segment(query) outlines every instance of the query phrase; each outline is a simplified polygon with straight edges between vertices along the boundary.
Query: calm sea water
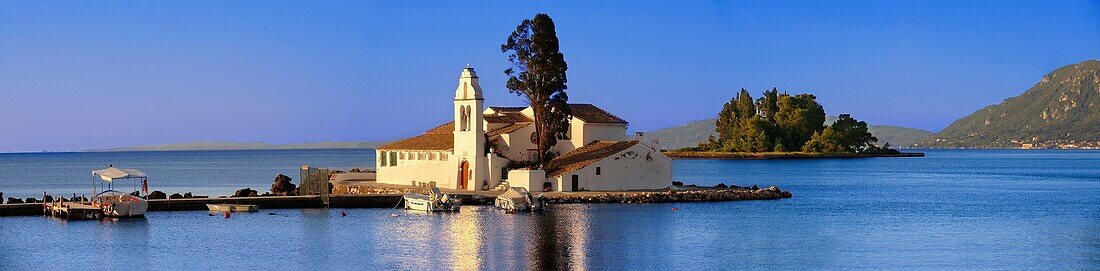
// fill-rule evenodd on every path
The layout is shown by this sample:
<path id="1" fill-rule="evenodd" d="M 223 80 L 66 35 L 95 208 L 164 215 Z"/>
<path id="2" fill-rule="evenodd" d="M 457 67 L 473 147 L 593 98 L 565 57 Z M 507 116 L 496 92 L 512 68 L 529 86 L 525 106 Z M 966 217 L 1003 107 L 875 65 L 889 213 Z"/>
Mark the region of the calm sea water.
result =
<path id="1" fill-rule="evenodd" d="M 926 158 L 892 158 L 752 161 L 682 160 L 674 162 L 674 179 L 696 184 L 778 185 L 795 193 L 793 199 L 710 203 L 556 205 L 549 213 L 507 215 L 488 207 L 470 206 L 455 214 L 419 214 L 387 209 L 348 209 L 346 218 L 339 215 L 341 209 L 278 210 L 236 215 L 229 219 L 200 212 L 153 212 L 144 219 L 109 221 L 63 221 L 42 217 L 0 217 L 0 270 L 71 268 L 86 269 L 190 269 L 221 268 L 264 269 L 476 269 L 507 270 L 550 269 L 638 270 L 821 269 L 1041 269 L 1045 270 L 1100 269 L 1100 151 L 929 151 Z M 40 195 L 42 190 L 85 192 L 90 170 L 108 165 L 139 168 L 150 174 L 151 188 L 174 192 L 191 191 L 215 195 L 226 194 L 244 185 L 266 189 L 276 173 L 296 174 L 301 163 L 341 168 L 371 166 L 373 152 L 360 150 L 0 154 L 0 192 Z"/>

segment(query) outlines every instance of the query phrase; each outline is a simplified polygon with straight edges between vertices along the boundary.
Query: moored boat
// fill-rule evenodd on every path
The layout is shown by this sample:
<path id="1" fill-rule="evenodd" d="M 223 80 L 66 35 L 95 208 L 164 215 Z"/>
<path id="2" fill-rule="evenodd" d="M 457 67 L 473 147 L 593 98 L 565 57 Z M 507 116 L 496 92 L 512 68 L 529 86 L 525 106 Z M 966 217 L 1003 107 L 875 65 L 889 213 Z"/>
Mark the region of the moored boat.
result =
<path id="1" fill-rule="evenodd" d="M 525 188 L 519 187 L 513 187 L 497 197 L 494 204 L 499 208 L 509 212 L 520 211 L 543 211 L 547 209 L 547 204 L 541 195 L 534 195 L 528 192 Z"/>
<path id="2" fill-rule="evenodd" d="M 91 200 L 91 205 L 102 210 L 102 214 L 109 217 L 143 217 L 148 208 L 148 203 L 144 198 L 139 196 L 143 193 L 147 192 L 148 183 L 146 174 L 136 169 L 126 169 L 116 168 L 112 165 L 105 169 L 92 171 L 93 180 L 99 179 L 101 185 L 97 187 L 93 181 L 93 194 L 95 195 Z M 114 190 L 114 181 L 125 179 L 133 180 L 133 188 L 135 192 L 131 193 L 126 193 Z M 97 193 L 97 191 L 101 186 L 107 189 Z M 138 181 L 141 181 L 140 193 L 138 190 Z"/>
<path id="3" fill-rule="evenodd" d="M 259 209 L 257 205 L 243 204 L 206 204 L 209 210 L 215 212 L 258 212 Z"/>
<path id="4" fill-rule="evenodd" d="M 458 211 L 460 206 L 460 202 L 450 195 L 442 194 L 438 188 L 432 188 L 427 195 L 411 193 L 404 195 L 403 199 L 405 203 L 405 208 L 413 210 L 432 212 Z"/>
<path id="5" fill-rule="evenodd" d="M 148 208 L 148 202 L 143 198 L 122 192 L 111 190 L 107 190 L 96 195 L 92 202 L 93 206 L 102 209 L 104 215 L 110 217 L 140 217 L 144 215 Z"/>

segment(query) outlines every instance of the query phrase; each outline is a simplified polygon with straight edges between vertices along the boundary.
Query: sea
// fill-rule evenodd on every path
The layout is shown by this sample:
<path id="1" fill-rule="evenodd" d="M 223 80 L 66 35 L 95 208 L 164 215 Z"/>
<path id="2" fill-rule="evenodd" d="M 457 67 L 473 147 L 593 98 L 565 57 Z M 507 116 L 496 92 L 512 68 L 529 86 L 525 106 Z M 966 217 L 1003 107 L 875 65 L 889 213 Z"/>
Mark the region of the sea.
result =
<path id="1" fill-rule="evenodd" d="M 464 206 L 460 212 L 441 214 L 410 213 L 399 209 L 285 209 L 235 214 L 230 219 L 200 211 L 151 212 L 142 219 L 67 221 L 40 216 L 0 217 L 0 270 L 200 270 L 204 269 L 285 270 L 757 270 L 1100 270 L 1100 151 L 1048 150 L 924 150 L 926 158 L 799 159 L 791 160 L 675 160 L 673 166 L 673 179 L 696 185 L 778 186 L 793 193 L 793 198 L 779 200 L 643 204 L 555 204 L 549 212 L 508 214 L 487 206 Z M 41 197 L 43 192 L 54 195 L 91 194 L 91 171 L 111 166 L 140 169 L 148 174 L 150 190 L 212 196 L 229 194 L 245 186 L 265 192 L 279 172 L 298 180 L 298 169 L 303 165 L 344 169 L 373 167 L 374 150 L 263 150 L 257 151 L 92 152 L 0 154 L 0 191 L 7 197 Z"/>

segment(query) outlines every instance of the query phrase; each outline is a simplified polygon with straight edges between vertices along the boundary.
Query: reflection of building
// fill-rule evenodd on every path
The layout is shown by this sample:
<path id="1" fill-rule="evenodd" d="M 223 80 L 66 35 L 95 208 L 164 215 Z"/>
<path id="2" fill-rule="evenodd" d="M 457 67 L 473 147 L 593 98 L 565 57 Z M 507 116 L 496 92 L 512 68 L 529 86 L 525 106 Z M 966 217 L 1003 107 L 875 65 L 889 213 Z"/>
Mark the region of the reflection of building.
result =
<path id="1" fill-rule="evenodd" d="M 462 72 L 454 98 L 454 121 L 433 128 L 420 135 L 381 146 L 377 150 L 377 181 L 381 183 L 436 186 L 444 188 L 471 190 L 484 190 L 508 183 L 509 176 L 518 176 L 510 181 L 511 186 L 525 187 L 532 191 L 619 190 L 664 188 L 671 185 L 671 160 L 651 146 L 626 136 L 627 122 L 593 105 L 587 104 L 569 104 L 573 114 L 567 135 L 550 149 L 559 156 L 550 162 L 546 171 L 513 170 L 530 161 L 537 153 L 534 138 L 533 111 L 528 107 L 485 107 L 477 75 L 472 68 L 467 67 Z"/>

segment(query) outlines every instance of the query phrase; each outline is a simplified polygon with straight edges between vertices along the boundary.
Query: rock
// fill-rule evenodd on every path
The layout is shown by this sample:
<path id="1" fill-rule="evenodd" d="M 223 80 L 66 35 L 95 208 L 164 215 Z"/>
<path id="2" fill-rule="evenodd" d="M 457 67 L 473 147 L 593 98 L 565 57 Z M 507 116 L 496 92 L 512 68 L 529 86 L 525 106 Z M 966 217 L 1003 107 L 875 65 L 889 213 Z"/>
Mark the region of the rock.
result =
<path id="1" fill-rule="evenodd" d="M 193 198 L 193 196 L 191 192 L 187 192 L 182 195 L 184 199 L 185 198 Z"/>
<path id="2" fill-rule="evenodd" d="M 54 200 L 54 198 L 50 195 L 45 195 L 43 201 L 46 202 L 53 202 Z"/>
<path id="3" fill-rule="evenodd" d="M 275 179 L 271 187 L 271 193 L 277 195 L 292 195 L 297 193 L 293 192 L 297 189 L 296 185 L 291 182 L 292 178 L 283 174 L 278 174 Z"/>
<path id="4" fill-rule="evenodd" d="M 166 199 L 167 197 L 166 193 L 165 193 L 161 191 L 154 191 L 147 195 L 147 199 Z"/>
<path id="5" fill-rule="evenodd" d="M 753 190 L 759 190 L 759 187 L 758 186 L 754 184 L 751 188 Z"/>
<path id="6" fill-rule="evenodd" d="M 684 185 L 683 182 L 678 181 L 674 181 L 672 182 L 673 186 L 682 186 Z"/>
<path id="7" fill-rule="evenodd" d="M 27 198 L 24 202 L 27 203 L 37 203 L 39 202 L 36 198 L 32 197 Z"/>
<path id="8" fill-rule="evenodd" d="M 3 199 L 2 201 L 3 197 L 3 193 L 1 192 L 0 192 L 0 204 L 3 204 Z"/>
<path id="9" fill-rule="evenodd" d="M 727 185 L 723 183 L 720 183 L 715 186 L 717 188 L 728 188 L 728 186 Z"/>
<path id="10" fill-rule="evenodd" d="M 778 187 L 774 186 L 769 186 L 766 190 L 774 192 L 780 192 L 780 189 Z"/>
<path id="11" fill-rule="evenodd" d="M 23 203 L 23 200 L 18 198 L 9 197 L 7 200 L 7 204 L 16 204 Z"/>
<path id="12" fill-rule="evenodd" d="M 180 199 L 184 197 L 178 193 L 174 193 L 167 197 L 170 199 Z"/>
<path id="13" fill-rule="evenodd" d="M 353 168 L 348 172 L 355 173 L 359 173 L 362 171 L 358 168 Z"/>
<path id="14" fill-rule="evenodd" d="M 234 193 L 233 197 L 254 197 L 258 195 L 258 192 L 255 190 L 250 189 L 252 188 L 245 188 L 238 190 Z"/>

